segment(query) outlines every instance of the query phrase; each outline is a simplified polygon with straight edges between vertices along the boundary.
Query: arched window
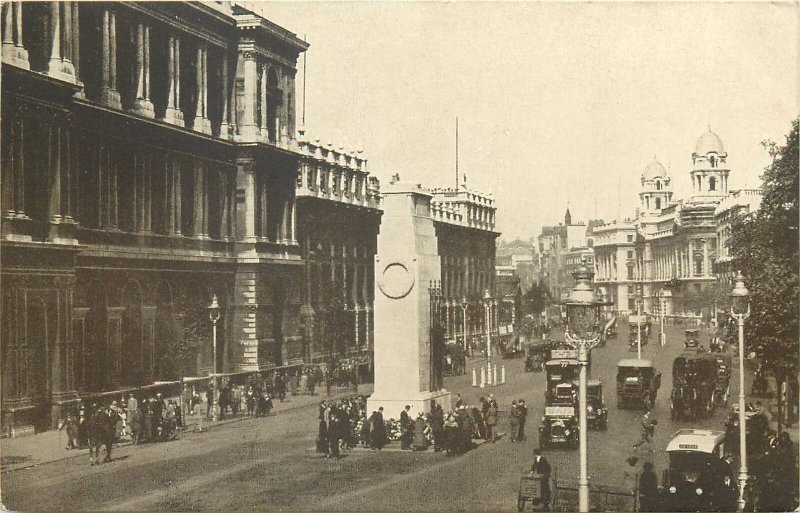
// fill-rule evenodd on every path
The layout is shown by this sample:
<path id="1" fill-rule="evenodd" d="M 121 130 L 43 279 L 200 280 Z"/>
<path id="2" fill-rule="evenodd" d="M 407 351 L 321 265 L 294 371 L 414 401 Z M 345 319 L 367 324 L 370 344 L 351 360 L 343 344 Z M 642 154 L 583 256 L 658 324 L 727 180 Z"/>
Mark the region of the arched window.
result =
<path id="1" fill-rule="evenodd" d="M 713 177 L 710 177 L 709 180 L 709 191 L 715 191 L 716 181 L 717 180 Z"/>
<path id="2" fill-rule="evenodd" d="M 716 167 L 716 157 L 712 156 L 709 159 L 711 167 L 713 168 Z"/>
<path id="3" fill-rule="evenodd" d="M 656 186 L 657 190 L 661 190 L 661 183 L 660 181 L 656 181 Z"/>

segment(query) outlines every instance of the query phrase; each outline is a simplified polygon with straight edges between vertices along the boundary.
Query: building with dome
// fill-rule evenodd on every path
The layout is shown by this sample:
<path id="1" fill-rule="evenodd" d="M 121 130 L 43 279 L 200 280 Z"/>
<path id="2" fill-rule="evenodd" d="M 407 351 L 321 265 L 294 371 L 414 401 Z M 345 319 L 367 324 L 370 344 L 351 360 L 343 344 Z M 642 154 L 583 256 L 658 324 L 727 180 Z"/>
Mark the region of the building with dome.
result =
<path id="1" fill-rule="evenodd" d="M 604 285 L 617 310 L 624 312 L 636 312 L 635 293 L 637 286 L 642 286 L 643 311 L 654 313 L 664 312 L 668 316 L 707 317 L 713 314 L 706 301 L 717 280 L 714 270 L 714 264 L 720 256 L 717 221 L 720 217 L 718 206 L 729 197 L 728 180 L 727 153 L 720 137 L 709 129 L 698 138 L 691 156 L 692 166 L 689 174 L 692 184 L 692 193 L 689 198 L 678 200 L 673 199 L 672 177 L 666 168 L 655 158 L 646 166 L 641 175 L 640 204 L 634 220 L 617 221 L 594 228 L 596 280 Z"/>

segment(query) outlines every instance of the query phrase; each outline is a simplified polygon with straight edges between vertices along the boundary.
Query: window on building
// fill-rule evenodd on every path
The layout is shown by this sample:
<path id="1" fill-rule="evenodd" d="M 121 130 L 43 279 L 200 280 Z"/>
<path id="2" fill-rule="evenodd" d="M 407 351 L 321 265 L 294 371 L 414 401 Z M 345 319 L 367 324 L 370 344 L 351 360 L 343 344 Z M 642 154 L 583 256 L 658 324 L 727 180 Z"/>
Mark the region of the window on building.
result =
<path id="1" fill-rule="evenodd" d="M 695 276 L 699 276 L 703 274 L 703 260 L 698 258 L 694 260 L 694 274 Z"/>
<path id="2" fill-rule="evenodd" d="M 655 208 L 660 210 L 661 208 L 661 200 L 660 198 L 656 198 L 655 201 Z"/>
<path id="3" fill-rule="evenodd" d="M 630 280 L 634 280 L 634 267 L 631 265 L 627 267 L 627 279 Z"/>
<path id="4" fill-rule="evenodd" d="M 627 258 L 630 260 L 634 259 L 634 251 L 632 250 L 628 250 L 627 253 Z"/>
<path id="5" fill-rule="evenodd" d="M 712 168 L 716 167 L 716 163 L 717 163 L 716 157 L 712 156 L 711 156 L 709 160 Z"/>
<path id="6" fill-rule="evenodd" d="M 716 189 L 716 180 L 714 177 L 710 177 L 712 178 L 709 178 L 709 191 L 715 191 Z"/>
<path id="7" fill-rule="evenodd" d="M 628 234 L 627 237 L 627 242 L 633 242 L 634 240 L 634 235 L 632 234 Z"/>

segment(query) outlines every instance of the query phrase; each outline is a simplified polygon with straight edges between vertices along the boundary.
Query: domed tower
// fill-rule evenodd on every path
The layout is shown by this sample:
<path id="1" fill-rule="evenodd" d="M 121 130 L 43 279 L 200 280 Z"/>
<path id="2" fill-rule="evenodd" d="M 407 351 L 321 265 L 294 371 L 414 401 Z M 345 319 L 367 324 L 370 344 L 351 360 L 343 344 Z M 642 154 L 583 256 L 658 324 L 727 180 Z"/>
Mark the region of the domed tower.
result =
<path id="1" fill-rule="evenodd" d="M 701 196 L 713 198 L 722 198 L 727 195 L 729 170 L 726 164 L 727 154 L 719 136 L 709 129 L 697 141 L 694 153 L 692 154 L 693 166 L 691 173 L 693 197 Z"/>
<path id="2" fill-rule="evenodd" d="M 657 214 L 663 209 L 670 205 L 673 193 L 671 179 L 663 165 L 654 157 L 653 161 L 646 167 L 641 177 L 642 190 L 639 194 L 640 198 L 640 212 L 644 214 Z"/>

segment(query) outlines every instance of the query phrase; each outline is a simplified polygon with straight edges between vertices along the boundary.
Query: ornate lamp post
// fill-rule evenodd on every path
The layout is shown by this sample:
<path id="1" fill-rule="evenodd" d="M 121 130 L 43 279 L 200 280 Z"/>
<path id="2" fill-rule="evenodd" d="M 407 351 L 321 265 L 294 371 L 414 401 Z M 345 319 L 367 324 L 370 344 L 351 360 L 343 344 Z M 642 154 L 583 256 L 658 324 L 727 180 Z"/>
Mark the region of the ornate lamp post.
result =
<path id="1" fill-rule="evenodd" d="M 739 358 L 739 413 L 740 462 L 739 475 L 739 489 L 738 510 L 743 511 L 745 503 L 744 492 L 748 477 L 746 443 L 746 430 L 744 374 L 744 322 L 750 313 L 748 298 L 749 293 L 744 284 L 742 273 L 738 272 L 736 278 L 736 282 L 731 294 L 732 301 L 731 314 L 737 320 L 738 326 Z"/>
<path id="2" fill-rule="evenodd" d="M 215 422 L 218 420 L 216 407 L 217 403 L 218 391 L 216 376 L 217 372 L 217 357 L 216 353 L 217 341 L 217 322 L 220 317 L 220 306 L 219 306 L 216 294 L 214 294 L 211 303 L 208 307 L 209 317 L 212 323 L 212 344 L 213 366 L 211 376 L 213 380 L 212 398 L 212 402 L 210 406 L 212 409 L 212 421 Z"/>
<path id="3" fill-rule="evenodd" d="M 643 295 L 642 288 L 641 284 L 637 284 L 635 298 L 637 310 L 637 358 L 641 360 L 641 311 Z"/>
<path id="4" fill-rule="evenodd" d="M 578 358 L 580 366 L 579 383 L 579 432 L 580 472 L 578 488 L 579 494 L 579 511 L 583 513 L 589 511 L 589 496 L 587 434 L 587 400 L 586 396 L 587 382 L 587 371 L 589 351 L 600 342 L 599 316 L 601 307 L 608 303 L 599 301 L 592 286 L 593 271 L 586 265 L 586 258 L 583 257 L 579 268 L 573 273 L 575 284 L 565 303 L 567 311 L 567 328 L 565 332 L 565 340 L 567 344 L 578 350 Z"/>
<path id="5" fill-rule="evenodd" d="M 492 298 L 489 289 L 486 289 L 484 295 L 485 316 L 486 338 L 486 347 L 487 365 L 486 369 L 487 381 L 489 385 L 493 384 L 492 379 L 491 348 L 491 312 Z"/>
<path id="6" fill-rule="evenodd" d="M 463 296 L 460 305 L 462 312 L 463 316 L 462 321 L 462 329 L 463 343 L 465 352 L 468 352 L 467 335 L 467 319 L 466 314 L 468 306 L 466 296 Z"/>

